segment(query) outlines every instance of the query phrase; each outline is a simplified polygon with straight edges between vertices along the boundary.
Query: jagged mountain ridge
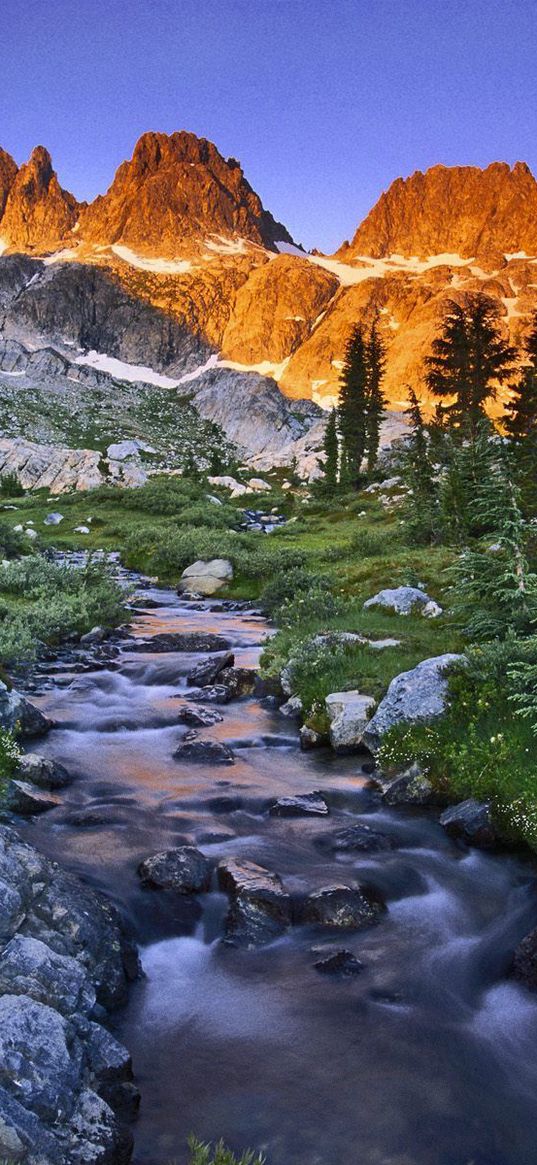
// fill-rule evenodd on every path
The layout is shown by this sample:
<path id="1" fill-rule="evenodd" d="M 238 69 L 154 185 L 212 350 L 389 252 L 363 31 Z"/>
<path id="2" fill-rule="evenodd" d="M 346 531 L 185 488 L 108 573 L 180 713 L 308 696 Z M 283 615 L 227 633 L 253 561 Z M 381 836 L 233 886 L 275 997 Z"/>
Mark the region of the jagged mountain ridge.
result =
<path id="1" fill-rule="evenodd" d="M 312 398 L 326 404 L 335 398 L 345 341 L 357 319 L 370 320 L 378 313 L 388 352 L 386 387 L 389 402 L 397 409 L 404 407 L 408 383 L 420 390 L 421 368 L 447 298 L 461 299 L 479 289 L 495 300 L 505 333 L 518 343 L 537 304 L 537 184 L 526 164 L 494 163 L 486 168 L 437 166 L 392 183 L 352 238 L 333 257 L 300 252 L 285 229 L 264 208 L 234 158 L 225 161 L 213 144 L 183 132 L 175 134 L 143 134 L 130 161 L 122 163 L 107 193 L 86 207 L 61 188 L 46 151 L 39 147 L 20 170 L 5 152 L 0 152 L 0 249 L 43 255 L 50 272 L 77 265 L 78 288 L 86 281 L 89 295 L 97 277 L 86 268 L 103 268 L 109 283 L 156 310 L 159 335 L 163 316 L 178 327 L 183 337 L 183 373 L 203 369 L 211 356 L 235 370 L 273 376 L 284 394 L 295 399 Z M 41 276 L 35 299 L 25 297 L 25 311 L 37 312 L 42 340 L 54 317 L 54 309 L 45 303 L 53 285 Z M 110 337 L 94 323 L 90 337 L 81 324 L 76 341 L 111 356 Z M 88 295 L 82 295 L 80 311 L 88 314 Z M 148 337 L 148 351 L 154 356 L 155 340 Z"/>

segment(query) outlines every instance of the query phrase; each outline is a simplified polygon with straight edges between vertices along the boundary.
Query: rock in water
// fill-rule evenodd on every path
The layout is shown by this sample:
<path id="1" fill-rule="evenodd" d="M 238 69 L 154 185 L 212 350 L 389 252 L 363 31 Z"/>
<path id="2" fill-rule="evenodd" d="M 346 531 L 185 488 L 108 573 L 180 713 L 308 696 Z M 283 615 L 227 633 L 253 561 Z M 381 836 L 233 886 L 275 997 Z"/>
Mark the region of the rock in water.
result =
<path id="1" fill-rule="evenodd" d="M 311 952 L 316 958 L 313 966 L 319 973 L 334 976 L 340 978 L 351 978 L 361 973 L 365 965 L 349 951 L 343 948 L 333 949 L 322 947 L 315 947 Z"/>
<path id="2" fill-rule="evenodd" d="M 352 887 L 344 885 L 332 885 L 323 887 L 309 895 L 298 907 L 297 915 L 300 922 L 307 925 L 313 925 L 335 929 L 360 929 L 376 921 L 385 908 L 379 902 L 368 897 L 360 886 Z"/>
<path id="3" fill-rule="evenodd" d="M 389 837 L 376 831 L 364 824 L 357 824 L 338 830 L 334 833 L 322 833 L 315 840 L 317 845 L 321 848 L 330 850 L 335 853 L 354 852 L 372 852 L 393 849 L 395 842 Z"/>
<path id="4" fill-rule="evenodd" d="M 512 971 L 514 978 L 525 985 L 529 990 L 537 991 L 537 927 L 521 940 L 514 953 Z"/>
<path id="5" fill-rule="evenodd" d="M 147 858 L 140 864 L 138 872 L 143 882 L 153 888 L 177 890 L 182 893 L 194 893 L 204 891 L 209 888 L 212 866 L 201 852 L 192 846 L 181 846 L 164 851 Z"/>
<path id="6" fill-rule="evenodd" d="M 429 721 L 441 715 L 445 712 L 448 683 L 445 673 L 451 665 L 464 662 L 465 657 L 461 654 L 448 653 L 424 660 L 415 667 L 394 677 L 389 686 L 386 695 L 380 703 L 375 713 L 364 729 L 363 736 L 364 743 L 373 752 L 378 750 L 383 735 L 396 724 L 403 722 L 412 723 Z"/>
<path id="7" fill-rule="evenodd" d="M 179 593 L 186 591 L 211 596 L 233 579 L 233 568 L 229 560 L 221 559 L 214 559 L 209 561 L 199 560 L 184 570 L 178 588 Z"/>
<path id="8" fill-rule="evenodd" d="M 200 661 L 187 676 L 187 683 L 197 686 L 209 686 L 215 683 L 220 674 L 224 669 L 229 668 L 234 664 L 234 654 L 229 651 L 222 654 L 219 654 L 210 659 Z"/>
<path id="9" fill-rule="evenodd" d="M 25 782 L 29 782 L 41 789 L 48 790 L 62 789 L 69 785 L 72 779 L 68 771 L 58 762 L 52 759 L 32 753 L 28 753 L 20 758 L 17 768 L 17 776 Z"/>
<path id="10" fill-rule="evenodd" d="M 180 709 L 178 716 L 178 721 L 194 727 L 210 727 L 217 723 L 222 722 L 224 718 L 221 713 L 216 710 L 192 704 L 186 705 Z"/>
<path id="11" fill-rule="evenodd" d="M 219 675 L 219 682 L 225 686 L 229 693 L 230 699 L 238 699 L 252 694 L 255 688 L 257 672 L 254 669 L 230 666 L 225 668 Z"/>
<path id="12" fill-rule="evenodd" d="M 230 859 L 221 862 L 218 867 L 218 880 L 220 888 L 230 896 L 230 906 L 226 922 L 227 941 L 235 945 L 252 947 L 272 941 L 284 933 L 291 923 L 291 905 L 289 897 L 285 892 L 280 877 L 253 862 Z"/>
<path id="13" fill-rule="evenodd" d="M 221 635 L 208 632 L 163 632 L 155 635 L 149 640 L 136 640 L 128 646 L 130 651 L 162 653 L 166 652 L 203 653 L 228 651 L 231 645 L 228 639 Z"/>
<path id="14" fill-rule="evenodd" d="M 181 743 L 173 753 L 174 759 L 198 764 L 221 765 L 232 765 L 236 762 L 232 749 L 223 743 L 216 741 L 209 741 L 195 740 Z"/>
<path id="15" fill-rule="evenodd" d="M 440 817 L 440 823 L 450 836 L 464 841 L 469 845 L 487 849 L 493 848 L 499 843 L 499 836 L 494 824 L 489 804 L 478 801 L 472 798 L 447 809 Z"/>
<path id="16" fill-rule="evenodd" d="M 25 781 L 14 779 L 9 782 L 6 794 L 6 805 L 11 812 L 23 815 L 35 815 L 56 808 L 61 804 L 60 800 L 49 792 L 45 792 L 33 785 Z"/>
<path id="17" fill-rule="evenodd" d="M 270 807 L 269 812 L 271 816 L 284 817 L 315 816 L 326 816 L 329 812 L 328 806 L 322 794 L 315 792 L 305 794 L 300 794 L 295 796 L 281 797 Z"/>

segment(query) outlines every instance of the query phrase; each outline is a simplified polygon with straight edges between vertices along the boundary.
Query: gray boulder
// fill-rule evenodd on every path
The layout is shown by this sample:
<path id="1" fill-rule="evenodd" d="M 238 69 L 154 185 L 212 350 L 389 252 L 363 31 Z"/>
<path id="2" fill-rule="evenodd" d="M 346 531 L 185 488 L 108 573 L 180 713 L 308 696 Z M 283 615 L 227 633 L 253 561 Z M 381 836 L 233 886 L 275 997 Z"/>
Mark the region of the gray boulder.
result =
<path id="1" fill-rule="evenodd" d="M 324 701 L 330 722 L 329 736 L 332 748 L 339 754 L 351 753 L 363 746 L 363 732 L 372 715 L 376 702 L 374 698 L 356 691 L 330 693 Z"/>
<path id="2" fill-rule="evenodd" d="M 291 903 L 279 876 L 251 861 L 231 859 L 220 862 L 218 868 L 218 882 L 221 889 L 229 895 L 230 905 L 226 921 L 226 939 L 230 944 L 252 947 L 272 941 L 284 933 L 291 923 Z"/>
<path id="3" fill-rule="evenodd" d="M 241 667 L 226 667 L 220 674 L 218 678 L 220 683 L 226 687 L 229 693 L 230 699 L 236 699 L 251 695 L 255 687 L 257 674 L 255 670 L 251 668 Z"/>
<path id="4" fill-rule="evenodd" d="M 411 805 L 420 806 L 436 802 L 438 797 L 431 783 L 423 774 L 418 764 L 414 763 L 403 772 L 391 777 L 377 779 L 382 791 L 382 798 L 385 803 L 393 807 L 401 805 Z"/>
<path id="5" fill-rule="evenodd" d="M 183 571 L 178 588 L 179 594 L 184 591 L 209 596 L 214 594 L 233 579 L 233 568 L 229 560 L 221 559 L 214 559 L 207 561 L 200 560 L 195 562 Z"/>
<path id="6" fill-rule="evenodd" d="M 43 715 L 39 710 L 14 689 L 8 690 L 7 685 L 0 680 L 0 726 L 11 731 L 17 730 L 20 735 L 27 738 L 42 735 L 49 731 L 53 722 Z"/>
<path id="7" fill-rule="evenodd" d="M 489 804 L 472 798 L 449 808 L 440 816 L 440 823 L 450 836 L 462 840 L 468 844 L 480 848 L 488 849 L 493 848 L 498 844 L 499 836 L 494 824 Z"/>
<path id="8" fill-rule="evenodd" d="M 300 747 L 302 751 L 309 751 L 328 744 L 329 743 L 328 736 L 320 732 L 305 724 L 301 726 L 299 735 Z"/>
<path id="9" fill-rule="evenodd" d="M 401 586 L 396 588 L 387 588 L 380 591 L 363 604 L 365 610 L 376 609 L 399 615 L 407 616 L 418 613 L 424 613 L 424 609 L 433 602 L 428 594 L 419 588 L 408 586 Z M 426 614 L 430 617 L 433 609 L 429 608 Z M 441 613 L 440 608 L 437 613 Z"/>
<path id="10" fill-rule="evenodd" d="M 412 723 L 429 721 L 443 714 L 445 710 L 448 684 L 446 672 L 450 665 L 464 661 L 464 655 L 452 653 L 446 654 L 424 660 L 414 668 L 398 675 L 391 681 L 386 694 L 380 703 L 374 715 L 364 729 L 363 738 L 365 744 L 373 753 L 378 749 L 383 735 L 396 724 L 403 722 Z"/>
<path id="11" fill-rule="evenodd" d="M 181 707 L 178 716 L 178 721 L 193 727 L 209 727 L 223 721 L 223 716 L 218 710 L 192 704 Z"/>
<path id="12" fill-rule="evenodd" d="M 70 784 L 72 779 L 67 770 L 58 762 L 34 753 L 27 753 L 18 762 L 17 771 L 19 778 L 45 790 L 54 790 L 64 788 Z"/>
<path id="13" fill-rule="evenodd" d="M 70 956 L 58 954 L 38 939 L 18 934 L 8 943 L 0 957 L 0 994 L 24 995 L 53 1007 L 67 1018 L 74 1012 L 89 1014 L 95 1005 L 96 995 L 87 973 L 79 962 Z"/>
<path id="14" fill-rule="evenodd" d="M 373 852 L 391 849 L 395 846 L 393 841 L 390 837 L 379 832 L 364 824 L 359 823 L 340 829 L 333 833 L 321 834 L 315 839 L 317 844 L 320 848 L 329 850 L 334 853 L 361 852 Z"/>
<path id="15" fill-rule="evenodd" d="M 140 865 L 138 871 L 143 883 L 154 888 L 177 890 L 181 893 L 193 893 L 205 891 L 209 888 L 212 865 L 199 850 L 192 846 L 181 846 L 164 851 L 147 858 Z"/>

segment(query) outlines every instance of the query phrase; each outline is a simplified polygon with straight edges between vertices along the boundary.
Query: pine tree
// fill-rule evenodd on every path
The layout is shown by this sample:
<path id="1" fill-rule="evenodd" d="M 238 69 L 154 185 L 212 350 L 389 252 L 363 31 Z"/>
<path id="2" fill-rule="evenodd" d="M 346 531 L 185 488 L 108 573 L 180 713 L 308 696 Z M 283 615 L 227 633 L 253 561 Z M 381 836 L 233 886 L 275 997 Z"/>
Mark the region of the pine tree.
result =
<path id="1" fill-rule="evenodd" d="M 376 319 L 372 324 L 367 344 L 367 367 L 368 375 L 367 394 L 368 398 L 367 405 L 366 437 L 367 467 L 369 474 L 374 468 L 377 461 L 380 438 L 381 423 L 386 404 L 382 389 L 386 361 L 385 356 L 385 347 L 379 334 Z"/>
<path id="2" fill-rule="evenodd" d="M 362 479 L 362 462 L 366 456 L 368 472 L 374 468 L 377 459 L 380 437 L 380 428 L 385 405 L 382 389 L 382 383 L 385 365 L 385 351 L 375 320 L 366 339 L 361 324 L 355 328 L 347 344 L 341 377 L 341 387 L 338 414 L 341 448 L 340 481 L 358 487 Z"/>
<path id="3" fill-rule="evenodd" d="M 324 443 L 324 485 L 328 490 L 332 490 L 336 488 L 339 480 L 339 441 L 337 427 L 337 417 L 336 410 L 333 408 L 330 413 L 325 432 Z"/>
<path id="4" fill-rule="evenodd" d="M 367 349 L 362 327 L 358 324 L 351 334 L 346 347 L 341 377 L 341 387 L 338 410 L 338 419 L 341 438 L 341 460 L 340 479 L 342 483 L 358 487 L 361 480 L 361 467 L 366 449 L 367 437 L 368 371 Z"/>
<path id="5" fill-rule="evenodd" d="M 525 504 L 534 511 L 537 507 L 537 313 L 534 314 L 532 329 L 526 341 L 525 350 L 529 362 L 523 370 L 518 383 L 513 390 L 511 399 L 506 406 L 505 429 L 514 449 L 517 478 L 521 487 Z"/>
<path id="6" fill-rule="evenodd" d="M 474 438 L 487 401 L 495 396 L 497 385 L 505 383 L 512 374 L 516 351 L 499 334 L 497 324 L 497 307 L 483 294 L 468 296 L 464 307 L 451 300 L 448 305 L 441 336 L 433 341 L 432 354 L 426 358 L 426 384 L 432 394 L 438 398 L 454 397 L 453 403 L 447 405 L 445 413 L 451 424 L 464 437 Z"/>
<path id="7" fill-rule="evenodd" d="M 409 388 L 409 408 L 404 412 L 409 422 L 410 432 L 403 457 L 402 471 L 408 490 L 402 516 L 405 523 L 407 535 L 412 542 L 424 543 L 436 541 L 438 536 L 438 489 L 429 450 L 429 444 L 420 404 L 413 389 Z"/>

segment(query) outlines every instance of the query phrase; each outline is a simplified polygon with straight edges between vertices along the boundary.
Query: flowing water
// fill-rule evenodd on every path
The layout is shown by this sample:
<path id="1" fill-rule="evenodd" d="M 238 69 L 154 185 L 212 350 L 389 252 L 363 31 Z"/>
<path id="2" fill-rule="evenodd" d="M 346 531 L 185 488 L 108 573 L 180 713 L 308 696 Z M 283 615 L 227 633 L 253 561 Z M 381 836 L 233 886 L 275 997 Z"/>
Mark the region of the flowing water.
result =
<path id="1" fill-rule="evenodd" d="M 224 721 L 199 735 L 232 743 L 237 763 L 229 768 L 179 764 L 171 755 L 188 728 L 177 725 L 178 704 L 187 698 L 186 676 L 198 656 L 134 653 L 126 639 L 116 660 L 106 669 L 55 677 L 36 702 L 58 722 L 41 749 L 66 765 L 76 777 L 57 809 L 26 824 L 24 834 L 42 850 L 105 891 L 129 920 L 140 946 L 145 976 L 132 987 L 128 1007 L 113 1018 L 115 1032 L 131 1049 L 143 1103 L 135 1131 L 135 1165 L 185 1165 L 188 1133 L 266 1150 L 269 1165 L 534 1165 L 537 1161 L 537 1000 L 505 977 L 514 944 L 537 923 L 535 868 L 512 855 L 493 856 L 454 845 L 430 813 L 385 809 L 369 788 L 358 757 L 337 758 L 327 750 L 301 754 L 296 727 L 253 697 L 223 707 Z M 187 839 L 215 859 L 226 856 L 248 857 L 279 873 L 292 892 L 348 879 L 371 883 L 384 893 L 389 909 L 378 926 L 336 939 L 366 964 L 362 975 L 342 981 L 316 972 L 311 946 L 335 941 L 300 927 L 270 946 L 251 952 L 221 944 L 226 901 L 216 892 L 195 898 L 142 889 L 136 871 L 141 858 Z M 266 627 L 254 614 L 194 609 L 171 592 L 143 590 L 149 605 L 134 617 L 133 634 L 144 637 L 159 631 L 197 630 L 221 632 L 233 642 L 237 665 L 255 666 Z M 396 848 L 377 853 L 332 856 L 316 844 L 318 835 L 355 822 L 363 822 L 395 838 Z M 267 816 L 266 806 L 275 796 L 322 789 L 332 809 L 327 819 L 280 819 Z"/>

